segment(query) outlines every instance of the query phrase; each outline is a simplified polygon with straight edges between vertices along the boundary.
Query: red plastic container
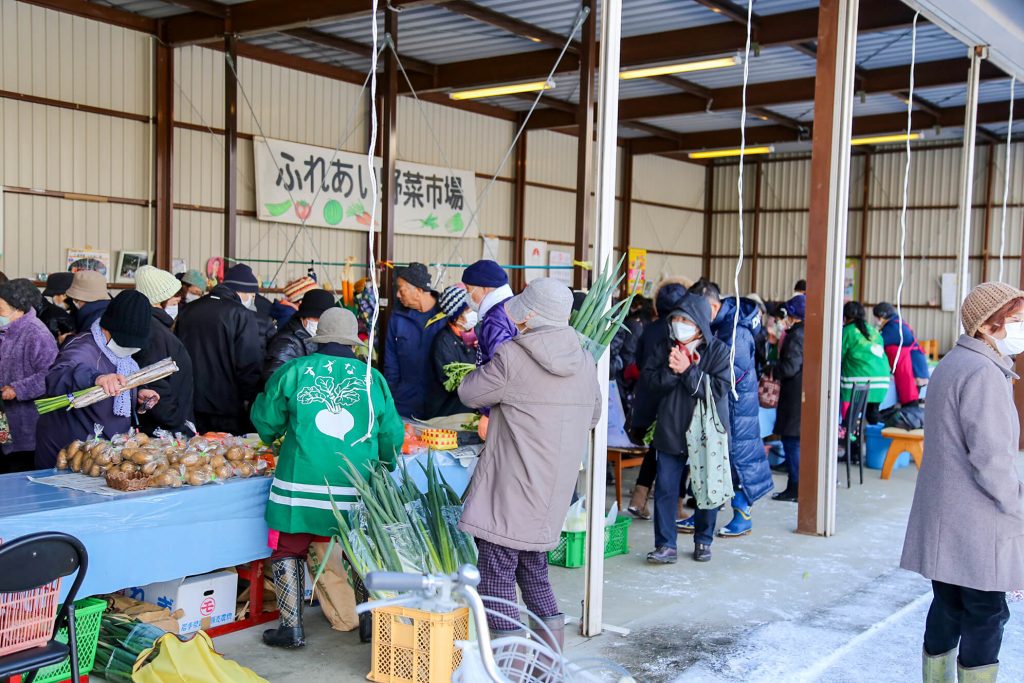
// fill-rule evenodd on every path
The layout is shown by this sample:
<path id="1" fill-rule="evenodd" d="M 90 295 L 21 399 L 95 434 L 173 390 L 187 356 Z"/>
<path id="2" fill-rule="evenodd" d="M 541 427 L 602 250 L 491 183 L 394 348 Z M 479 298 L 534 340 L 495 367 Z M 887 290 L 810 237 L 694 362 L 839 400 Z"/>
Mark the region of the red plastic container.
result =
<path id="1" fill-rule="evenodd" d="M 35 647 L 43 646 L 51 639 L 58 605 L 60 579 L 47 585 L 28 591 L 16 593 L 0 593 L 0 657 Z"/>

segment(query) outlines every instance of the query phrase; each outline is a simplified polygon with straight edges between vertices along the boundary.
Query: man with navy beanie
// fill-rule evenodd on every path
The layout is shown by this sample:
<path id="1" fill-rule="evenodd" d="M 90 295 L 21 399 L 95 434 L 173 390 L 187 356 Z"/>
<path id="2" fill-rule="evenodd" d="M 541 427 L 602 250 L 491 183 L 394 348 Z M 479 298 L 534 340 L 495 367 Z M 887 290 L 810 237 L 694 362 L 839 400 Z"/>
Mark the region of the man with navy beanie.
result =
<path id="1" fill-rule="evenodd" d="M 479 341 L 478 350 L 478 364 L 481 365 L 490 361 L 499 346 L 517 335 L 517 329 L 506 313 L 504 303 L 514 296 L 508 282 L 508 276 L 497 262 L 485 259 L 477 261 L 464 271 L 462 281 L 469 295 L 468 305 L 479 314 L 480 322 L 477 332 Z"/>

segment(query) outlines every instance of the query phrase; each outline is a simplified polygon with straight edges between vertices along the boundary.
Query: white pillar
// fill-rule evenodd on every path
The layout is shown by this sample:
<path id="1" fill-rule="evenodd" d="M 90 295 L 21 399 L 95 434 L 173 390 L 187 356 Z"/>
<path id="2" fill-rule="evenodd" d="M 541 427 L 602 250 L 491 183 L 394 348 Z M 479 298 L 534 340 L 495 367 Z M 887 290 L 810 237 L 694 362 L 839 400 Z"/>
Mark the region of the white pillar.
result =
<path id="1" fill-rule="evenodd" d="M 604 266 L 615 267 L 611 257 L 614 242 L 616 167 L 617 158 L 618 84 L 621 25 L 621 0 L 602 0 L 600 52 L 598 66 L 599 75 L 597 148 L 596 163 L 599 178 L 596 187 L 597 229 L 594 233 L 593 265 L 596 271 Z M 604 531 L 607 456 L 607 422 L 609 359 L 606 352 L 598 363 L 597 371 L 602 397 L 601 419 L 595 429 L 589 464 L 587 532 L 584 604 L 582 632 L 587 637 L 599 635 L 602 629 L 603 599 Z"/>
<path id="2" fill-rule="evenodd" d="M 977 121 L 977 114 L 981 61 L 987 57 L 987 48 L 982 46 L 971 47 L 969 54 L 971 62 L 968 76 L 962 157 L 961 161 L 960 194 L 958 208 L 958 224 L 960 231 L 959 249 L 957 259 L 957 291 L 955 315 L 953 323 L 953 340 L 958 339 L 962 331 L 961 320 L 961 304 L 970 289 L 970 262 L 972 215 L 972 202 Z"/>

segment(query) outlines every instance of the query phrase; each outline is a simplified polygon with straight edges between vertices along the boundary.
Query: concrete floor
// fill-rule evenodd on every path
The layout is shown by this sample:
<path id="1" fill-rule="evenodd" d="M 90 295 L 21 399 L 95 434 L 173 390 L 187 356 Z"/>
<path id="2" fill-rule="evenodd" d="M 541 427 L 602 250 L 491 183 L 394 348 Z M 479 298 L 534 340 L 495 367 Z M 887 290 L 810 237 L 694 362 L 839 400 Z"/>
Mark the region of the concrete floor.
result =
<path id="1" fill-rule="evenodd" d="M 631 554 L 607 560 L 604 622 L 632 630 L 628 637 L 607 634 L 588 640 L 574 633 L 566 637 L 568 657 L 602 656 L 625 666 L 639 681 L 796 681 L 913 680 L 919 676 L 919 649 L 928 585 L 921 577 L 897 570 L 900 551 L 917 472 L 911 468 L 897 470 L 890 481 L 881 481 L 877 471 L 866 469 L 864 486 L 840 487 L 836 536 L 826 539 L 795 534 L 796 504 L 763 500 L 754 509 L 754 534 L 740 539 L 716 539 L 712 563 L 696 564 L 684 553 L 692 548 L 690 537 L 680 537 L 680 562 L 672 566 L 646 565 L 644 555 L 654 546 L 651 522 L 634 521 L 630 534 Z M 308 646 L 296 652 L 271 651 L 260 643 L 260 628 L 216 639 L 217 649 L 275 683 L 310 683 L 364 680 L 369 668 L 370 648 L 359 643 L 357 634 L 332 632 L 318 611 L 310 610 L 306 618 Z M 583 569 L 551 568 L 551 577 L 564 612 L 578 617 L 583 593 Z M 872 637 L 890 644 L 888 659 L 906 670 L 898 674 L 890 667 L 882 677 L 859 678 L 843 673 L 862 665 L 858 658 L 872 659 Z M 886 628 L 899 633 L 898 639 L 882 635 Z M 1024 670 L 1024 654 L 1012 666 Z M 718 524 L 728 523 L 731 514 L 722 513 Z M 776 476 L 776 488 L 784 486 L 784 477 Z M 1013 647 L 1009 639 L 1003 653 Z"/>

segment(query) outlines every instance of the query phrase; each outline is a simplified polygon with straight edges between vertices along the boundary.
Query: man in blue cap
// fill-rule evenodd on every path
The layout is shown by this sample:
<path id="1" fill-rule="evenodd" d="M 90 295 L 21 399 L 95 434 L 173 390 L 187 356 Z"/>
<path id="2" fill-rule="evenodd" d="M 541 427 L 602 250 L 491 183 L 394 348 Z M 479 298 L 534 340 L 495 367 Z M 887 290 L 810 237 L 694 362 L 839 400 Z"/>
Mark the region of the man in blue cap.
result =
<path id="1" fill-rule="evenodd" d="M 516 336 L 518 332 L 516 327 L 506 313 L 504 303 L 513 296 L 506 272 L 494 260 L 478 260 L 464 271 L 462 281 L 466 287 L 469 297 L 468 304 L 472 310 L 477 311 L 480 319 L 477 334 L 479 342 L 478 349 L 478 366 L 489 362 L 500 345 Z"/>

